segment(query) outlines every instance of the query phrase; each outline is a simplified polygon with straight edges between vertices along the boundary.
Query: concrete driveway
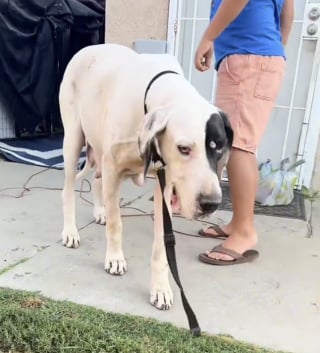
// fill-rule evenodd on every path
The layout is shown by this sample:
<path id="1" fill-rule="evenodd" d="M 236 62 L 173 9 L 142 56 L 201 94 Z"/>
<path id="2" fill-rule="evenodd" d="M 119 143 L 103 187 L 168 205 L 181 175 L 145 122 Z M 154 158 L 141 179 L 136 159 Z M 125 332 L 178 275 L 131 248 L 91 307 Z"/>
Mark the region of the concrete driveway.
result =
<path id="1" fill-rule="evenodd" d="M 85 227 L 81 230 L 82 242 L 78 250 L 67 249 L 61 245 L 60 234 L 62 225 L 61 196 L 60 190 L 63 182 L 63 171 L 48 170 L 32 178 L 27 187 L 33 187 L 20 198 L 10 197 L 20 195 L 22 189 L 0 190 L 0 286 L 39 292 L 55 299 L 64 299 L 97 307 L 109 311 L 145 316 L 187 327 L 187 322 L 181 303 L 178 288 L 172 280 L 172 284 L 175 294 L 175 305 L 169 312 L 160 312 L 148 304 L 149 277 L 150 273 L 149 267 L 152 241 L 152 220 L 136 209 L 128 208 L 122 210 L 124 216 L 124 247 L 130 270 L 124 277 L 113 277 L 105 273 L 103 269 L 105 246 L 104 227 L 91 223 L 92 215 L 91 206 L 77 196 L 77 220 L 79 227 Z M 188 298 L 198 318 L 202 330 L 215 334 L 221 333 L 231 335 L 235 338 L 267 347 L 298 353 L 319 353 L 320 341 L 320 238 L 319 209 L 315 210 L 314 238 L 306 238 L 306 224 L 298 220 L 261 216 L 256 217 L 260 240 L 259 245 L 260 257 L 255 263 L 224 267 L 214 267 L 200 263 L 197 259 L 198 254 L 216 245 L 218 241 L 177 234 L 177 257 L 181 278 Z M 39 172 L 40 168 L 0 161 L 0 188 L 21 187 L 32 174 Z M 131 202 L 130 206 L 148 212 L 152 211 L 152 179 L 142 188 L 135 187 L 130 181 L 122 188 L 123 202 Z M 194 236 L 202 224 L 174 218 L 174 229 Z M 218 211 L 209 221 L 227 221 L 231 216 L 230 212 Z M 85 198 L 92 199 L 90 194 L 82 194 Z"/>

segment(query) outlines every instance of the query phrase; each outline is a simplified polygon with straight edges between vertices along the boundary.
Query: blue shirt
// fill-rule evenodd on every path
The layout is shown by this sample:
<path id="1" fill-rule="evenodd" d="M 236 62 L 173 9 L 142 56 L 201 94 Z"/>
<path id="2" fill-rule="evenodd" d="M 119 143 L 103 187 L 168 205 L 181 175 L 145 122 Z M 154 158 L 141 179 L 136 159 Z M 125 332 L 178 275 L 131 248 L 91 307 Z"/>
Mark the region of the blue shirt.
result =
<path id="1" fill-rule="evenodd" d="M 284 48 L 281 42 L 280 17 L 284 0 L 250 0 L 236 19 L 214 40 L 215 63 L 215 68 L 218 69 L 220 63 L 223 58 L 229 55 L 236 54 L 249 54 L 267 56 L 281 56 L 285 57 Z M 213 0 L 210 15 L 210 20 L 212 20 L 223 0 Z"/>

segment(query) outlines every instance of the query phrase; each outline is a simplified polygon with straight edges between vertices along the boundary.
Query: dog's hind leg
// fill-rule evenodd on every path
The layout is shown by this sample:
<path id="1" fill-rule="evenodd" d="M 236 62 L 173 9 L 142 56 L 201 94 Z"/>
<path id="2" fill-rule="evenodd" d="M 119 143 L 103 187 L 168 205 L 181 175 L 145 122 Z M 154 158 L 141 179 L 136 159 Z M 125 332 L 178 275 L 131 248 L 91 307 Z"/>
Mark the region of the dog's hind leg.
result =
<path id="1" fill-rule="evenodd" d="M 106 224 L 106 235 L 107 245 L 105 261 L 105 269 L 109 274 L 116 275 L 123 275 L 127 269 L 127 264 L 123 253 L 122 244 L 122 224 L 120 210 L 120 204 L 119 206 L 121 176 L 114 170 L 113 166 L 109 165 L 110 159 L 105 157 L 103 160 L 103 166 L 102 173 L 104 201 L 105 206 L 107 223 Z"/>
<path id="2" fill-rule="evenodd" d="M 93 211 L 95 222 L 102 225 L 106 224 L 106 220 L 104 203 L 103 196 L 102 183 L 102 179 L 101 175 L 97 175 L 96 172 L 93 177 L 93 182 L 92 180 L 93 186 L 93 200 L 94 204 Z"/>
<path id="3" fill-rule="evenodd" d="M 154 195 L 154 239 L 151 262 L 151 280 L 150 303 L 157 308 L 161 310 L 167 310 L 173 305 L 173 294 L 169 282 L 168 274 L 169 270 L 167 260 L 164 242 L 163 217 L 162 214 L 162 197 L 159 182 L 157 179 Z M 170 211 L 170 203 L 172 190 L 169 188 L 165 188 L 165 198 L 169 207 L 169 213 Z"/>
<path id="4" fill-rule="evenodd" d="M 80 125 L 79 127 L 65 131 L 63 146 L 64 168 L 65 174 L 64 186 L 62 191 L 63 211 L 64 222 L 62 236 L 63 245 L 64 245 L 70 248 L 77 248 L 80 244 L 80 237 L 76 228 L 75 211 L 75 194 L 74 190 L 76 175 L 77 165 L 83 144 L 83 137 Z"/>
<path id="5" fill-rule="evenodd" d="M 76 179 L 77 180 L 85 176 L 90 170 L 94 168 L 95 172 L 93 173 L 92 182 L 93 204 L 93 215 L 96 223 L 103 225 L 107 222 L 106 221 L 102 187 L 101 162 L 101 156 L 94 152 L 90 144 L 87 141 L 87 148 L 86 153 L 87 153 L 85 165 L 83 169 L 77 174 Z"/>
<path id="6" fill-rule="evenodd" d="M 101 161 L 101 155 L 94 151 L 90 144 L 87 144 L 87 159 L 91 166 L 95 168 L 95 170 L 92 181 L 93 201 L 93 213 L 95 221 L 98 224 L 104 225 L 106 222 L 104 203 L 103 196 L 102 184 Z"/>
<path id="7" fill-rule="evenodd" d="M 75 194 L 74 190 L 77 170 L 77 166 L 81 150 L 84 144 L 84 137 L 79 118 L 77 114 L 77 109 L 75 103 L 75 93 L 74 88 L 69 79 L 65 77 L 61 85 L 60 90 L 59 99 L 61 115 L 64 129 L 63 152 L 65 177 L 64 181 L 64 185 L 62 193 L 63 213 L 63 224 L 62 239 L 63 245 L 71 248 L 75 248 L 79 246 L 80 242 L 79 234 L 76 228 L 75 213 Z"/>

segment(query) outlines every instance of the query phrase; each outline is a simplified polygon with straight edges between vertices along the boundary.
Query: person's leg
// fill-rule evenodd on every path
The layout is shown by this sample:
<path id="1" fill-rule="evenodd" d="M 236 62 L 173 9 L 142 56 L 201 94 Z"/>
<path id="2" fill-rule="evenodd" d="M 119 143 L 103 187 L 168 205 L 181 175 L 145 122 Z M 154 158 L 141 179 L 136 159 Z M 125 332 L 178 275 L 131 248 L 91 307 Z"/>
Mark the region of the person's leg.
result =
<path id="1" fill-rule="evenodd" d="M 241 254 L 247 250 L 255 246 L 257 242 L 257 236 L 254 224 L 254 203 L 258 181 L 258 172 L 256 159 L 254 154 L 233 147 L 227 167 L 233 211 L 232 221 L 228 224 L 220 228 L 230 236 L 223 242 L 223 247 L 233 250 Z M 215 252 L 208 254 L 209 257 L 226 260 L 232 260 L 231 256 Z"/>
<path id="2" fill-rule="evenodd" d="M 265 129 L 282 79 L 284 68 L 280 58 L 276 59 L 250 56 L 235 56 L 229 58 L 218 75 L 217 99 L 216 105 L 226 111 L 229 115 L 235 138 L 229 161 L 227 167 L 233 212 L 231 222 L 220 227 L 229 237 L 221 244 L 224 248 L 229 249 L 241 254 L 257 244 L 257 235 L 254 223 L 254 205 L 256 192 L 258 184 L 258 171 L 255 151 Z M 209 257 L 224 260 L 232 260 L 232 256 L 216 252 L 207 252 Z M 215 229 L 207 228 L 204 232 L 216 235 Z M 279 65 L 275 71 L 272 67 L 275 63 Z"/>

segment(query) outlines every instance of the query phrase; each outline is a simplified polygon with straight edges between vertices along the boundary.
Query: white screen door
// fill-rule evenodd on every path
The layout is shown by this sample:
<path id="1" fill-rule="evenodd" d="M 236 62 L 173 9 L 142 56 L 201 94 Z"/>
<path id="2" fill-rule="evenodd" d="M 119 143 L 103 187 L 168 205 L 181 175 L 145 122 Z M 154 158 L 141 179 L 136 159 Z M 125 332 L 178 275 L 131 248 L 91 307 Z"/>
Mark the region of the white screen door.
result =
<path id="1" fill-rule="evenodd" d="M 320 2 L 309 3 L 305 0 L 296 0 L 295 5 L 295 18 L 290 39 L 286 49 L 287 61 L 287 70 L 281 91 L 262 142 L 258 152 L 258 158 L 260 162 L 270 158 L 275 168 L 283 158 L 289 157 L 291 162 L 303 158 L 307 161 L 300 171 L 300 184 L 310 185 L 318 136 L 320 115 L 317 120 L 315 114 L 320 114 L 320 98 L 318 104 L 314 99 L 315 92 L 320 88 L 320 84 L 317 80 L 319 73 L 319 49 L 318 40 L 319 32 L 315 26 L 320 26 L 316 11 L 318 7 L 320 15 Z M 195 49 L 209 21 L 211 0 L 174 0 L 178 7 L 174 9 L 177 19 L 176 26 L 175 53 L 184 70 L 185 75 L 203 96 L 210 101 L 214 101 L 216 73 L 212 70 L 202 73 L 195 70 L 193 62 Z M 309 13 L 315 16 L 310 20 Z"/>

